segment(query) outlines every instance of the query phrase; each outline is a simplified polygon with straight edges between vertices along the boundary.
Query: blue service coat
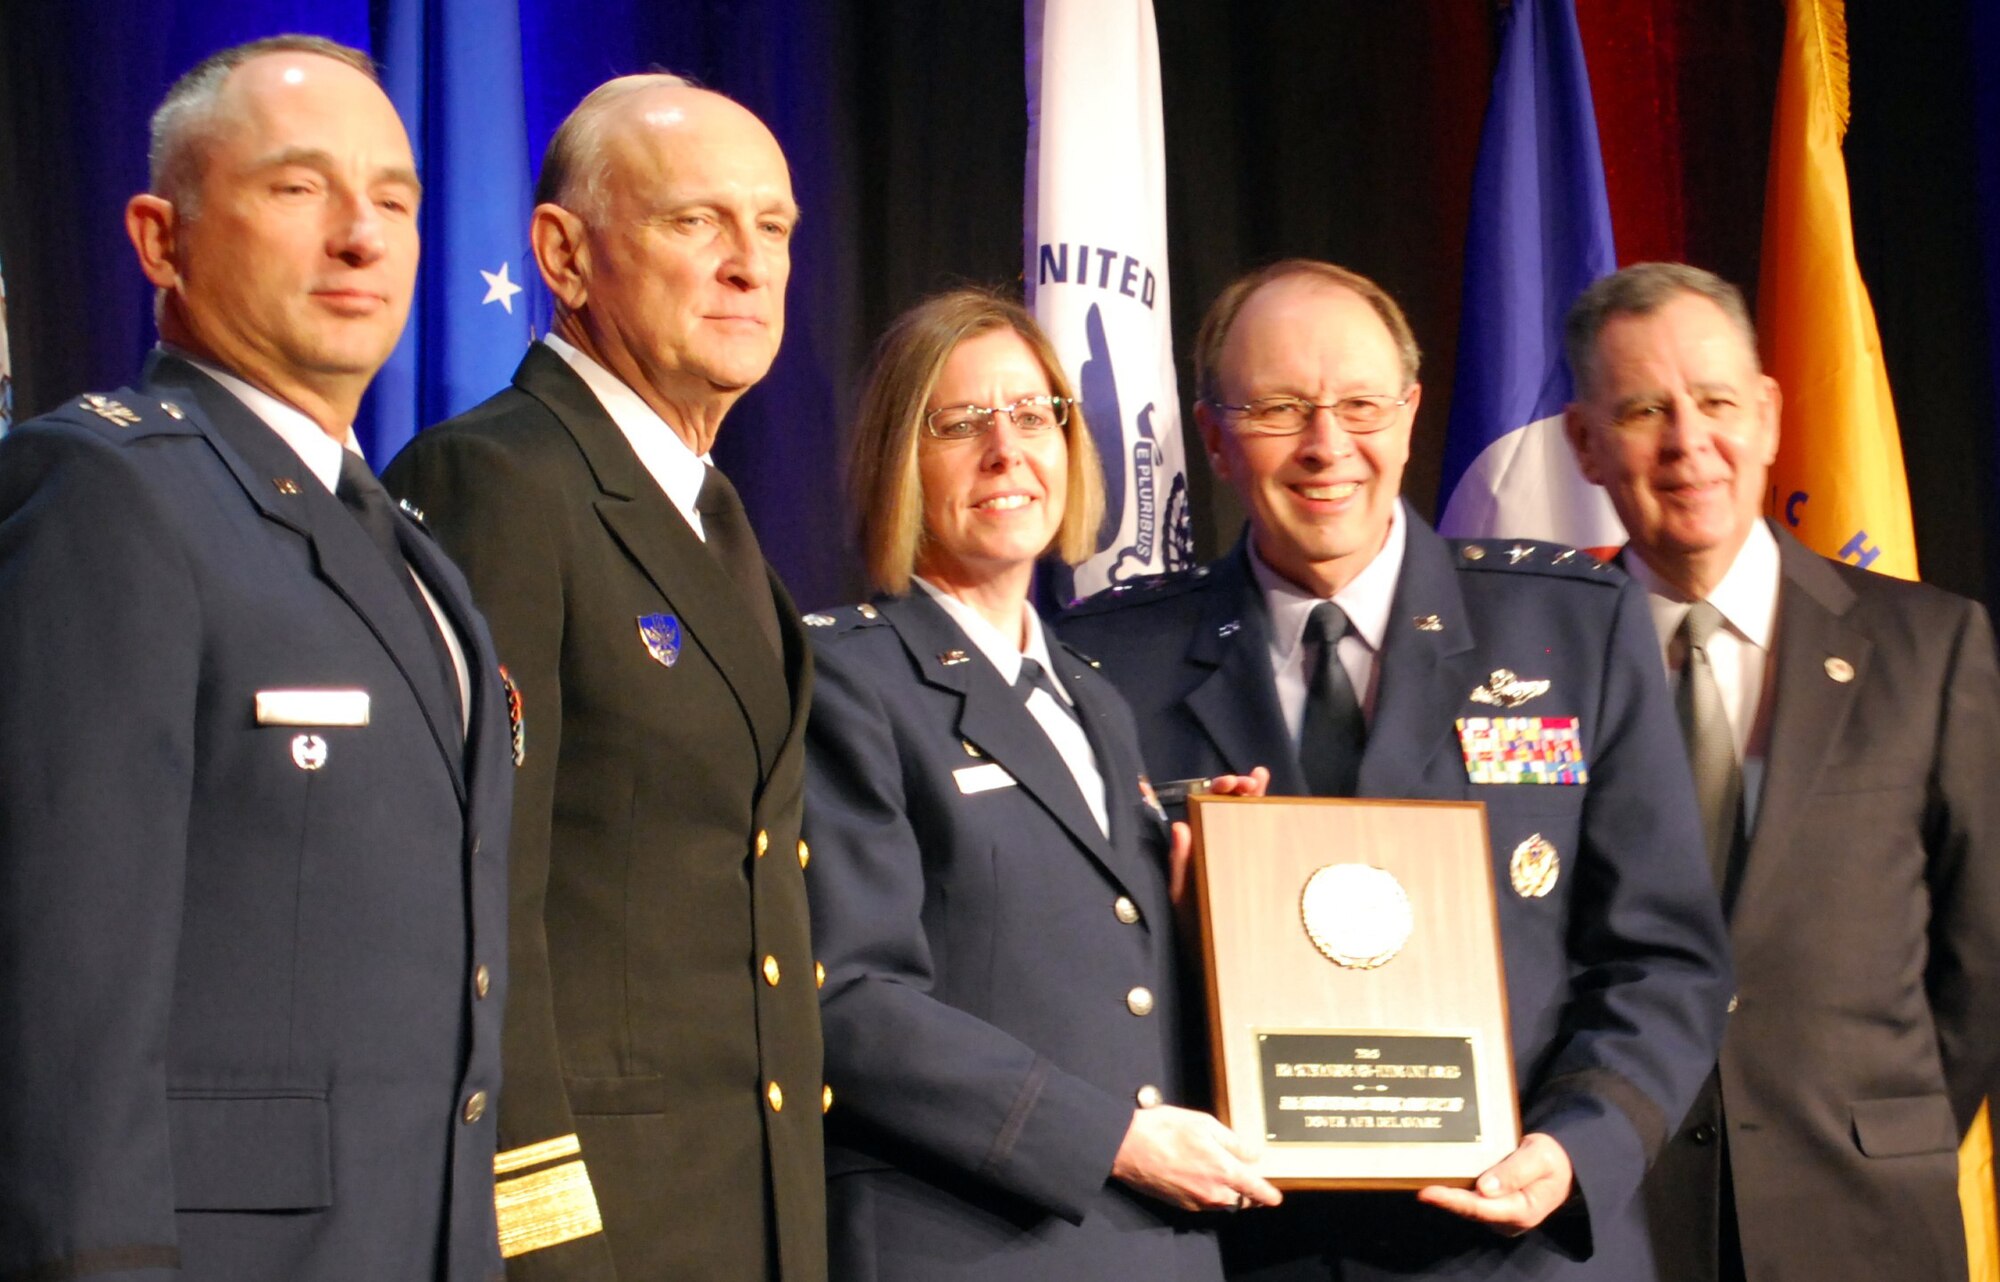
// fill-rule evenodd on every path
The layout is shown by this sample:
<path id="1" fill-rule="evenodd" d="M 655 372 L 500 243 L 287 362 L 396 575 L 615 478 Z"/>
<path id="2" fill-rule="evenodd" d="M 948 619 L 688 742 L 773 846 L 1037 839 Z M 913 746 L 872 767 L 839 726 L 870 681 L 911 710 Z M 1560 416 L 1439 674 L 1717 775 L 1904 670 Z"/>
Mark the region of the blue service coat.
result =
<path id="1" fill-rule="evenodd" d="M 822 999 L 832 1109 L 827 1119 L 829 1234 L 833 1278 L 880 1282 L 1022 1282 L 1092 1278 L 1219 1279 L 1216 1242 L 1182 1215 L 1108 1178 L 1140 1095 L 1184 1102 L 1172 917 L 1165 880 L 1166 823 L 1141 795 L 1139 754 L 1129 714 L 1113 689 L 1073 653 L 1053 647 L 1054 676 L 1074 698 L 1106 783 L 1110 838 L 1096 824 L 1073 777 L 1023 702 L 936 603 L 921 594 L 810 617 L 819 679 L 808 731 L 806 826 L 812 853 L 808 876 L 816 945 L 827 966 Z"/>
<path id="2" fill-rule="evenodd" d="M 1539 1229 L 1513 1241 L 1416 1202 L 1411 1194 L 1291 1194 L 1283 1208 L 1238 1216 L 1225 1247 L 1232 1278 L 1648 1278 L 1652 1267 L 1636 1193 L 1647 1164 L 1694 1097 L 1718 1048 L 1729 989 L 1726 948 L 1681 742 L 1642 591 L 1585 554 L 1534 542 L 1447 542 L 1407 511 L 1408 544 L 1378 665 L 1376 703 L 1358 781 L 1357 796 L 1482 801 L 1487 809 L 1523 1129 L 1553 1135 L 1574 1163 L 1575 1196 Z M 1275 695 L 1263 602 L 1242 545 L 1209 568 L 1088 601 L 1057 625 L 1066 639 L 1096 659 L 1132 705 L 1153 777 L 1177 779 L 1271 767 L 1271 796 L 1307 792 Z M 1577 717 L 1587 784 L 1471 783 L 1456 724 L 1459 717 Z M 1536 833 L 1557 848 L 1557 884 L 1541 898 L 1512 890 L 1512 853 Z M 1472 699 L 1503 668 L 1548 691 L 1511 709 Z"/>
<path id="3" fill-rule="evenodd" d="M 488 1279 L 499 1272 L 492 1189 L 505 947 L 505 857 L 511 777 L 507 715 L 490 642 L 460 577 L 412 521 L 398 519 L 401 544 L 464 640 L 472 691 L 469 741 L 410 596 L 361 527 L 280 438 L 214 381 L 178 359 L 154 357 L 141 387 L 72 403 L 0 440 L 0 1276 L 223 1280 Z M 366 724 L 274 724 L 258 693 L 302 689 L 366 692 Z M 355 720 L 351 695 L 331 721 Z"/>

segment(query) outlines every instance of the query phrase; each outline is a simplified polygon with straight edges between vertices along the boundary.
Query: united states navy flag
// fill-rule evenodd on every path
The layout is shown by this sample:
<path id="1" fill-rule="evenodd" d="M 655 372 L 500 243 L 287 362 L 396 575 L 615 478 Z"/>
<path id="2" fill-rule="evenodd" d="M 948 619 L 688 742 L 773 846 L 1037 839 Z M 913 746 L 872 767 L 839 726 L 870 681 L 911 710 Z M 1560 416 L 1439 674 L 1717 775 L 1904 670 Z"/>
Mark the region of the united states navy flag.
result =
<path id="1" fill-rule="evenodd" d="M 526 236 L 532 199 L 523 92 L 520 28 L 516 0 L 386 0 L 375 44 L 388 93 L 408 127 L 425 188 L 421 212 L 423 257 L 411 319 L 398 347 L 381 373 L 357 431 L 367 456 L 380 466 L 419 430 L 467 409 L 505 386 L 533 334 L 529 300 L 540 290 Z"/>

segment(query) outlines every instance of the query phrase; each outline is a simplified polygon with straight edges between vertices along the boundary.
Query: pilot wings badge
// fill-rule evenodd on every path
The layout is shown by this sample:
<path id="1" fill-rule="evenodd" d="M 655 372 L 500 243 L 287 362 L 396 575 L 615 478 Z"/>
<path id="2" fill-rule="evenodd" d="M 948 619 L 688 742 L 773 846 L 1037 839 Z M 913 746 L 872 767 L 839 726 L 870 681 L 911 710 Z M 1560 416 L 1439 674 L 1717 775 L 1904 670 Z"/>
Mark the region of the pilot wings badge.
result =
<path id="1" fill-rule="evenodd" d="M 1471 702 L 1492 705 L 1504 708 L 1515 708 L 1546 693 L 1551 685 L 1549 679 L 1521 679 L 1510 669 L 1502 668 L 1492 671 L 1486 684 L 1471 691 L 1468 697 Z"/>

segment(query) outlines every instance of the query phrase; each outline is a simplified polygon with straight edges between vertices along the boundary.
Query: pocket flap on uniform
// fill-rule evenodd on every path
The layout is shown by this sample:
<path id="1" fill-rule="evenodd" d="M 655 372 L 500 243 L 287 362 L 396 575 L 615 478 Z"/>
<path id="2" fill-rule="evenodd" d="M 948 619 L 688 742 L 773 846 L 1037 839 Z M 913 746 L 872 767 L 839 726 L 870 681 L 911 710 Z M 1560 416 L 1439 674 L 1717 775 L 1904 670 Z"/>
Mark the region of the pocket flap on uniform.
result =
<path id="1" fill-rule="evenodd" d="M 177 1209 L 189 1211 L 317 1210 L 332 1205 L 328 1102 L 323 1094 L 294 1092 L 282 1094 L 244 1093 L 170 1096 L 168 1109 Z"/>
<path id="2" fill-rule="evenodd" d="M 1941 1093 L 1921 1096 L 1854 1101 L 1851 1108 L 1856 1141 L 1862 1152 L 1872 1157 L 1893 1157 L 1955 1150 L 1958 1142 L 1956 1123 L 1947 1097 Z"/>

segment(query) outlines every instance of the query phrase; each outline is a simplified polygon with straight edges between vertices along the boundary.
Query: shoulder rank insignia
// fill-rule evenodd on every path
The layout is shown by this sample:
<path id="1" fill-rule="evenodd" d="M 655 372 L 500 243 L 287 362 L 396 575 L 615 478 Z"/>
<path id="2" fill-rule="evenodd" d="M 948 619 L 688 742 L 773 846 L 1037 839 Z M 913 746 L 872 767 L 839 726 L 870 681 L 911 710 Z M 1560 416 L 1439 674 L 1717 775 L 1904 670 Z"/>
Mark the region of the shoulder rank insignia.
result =
<path id="1" fill-rule="evenodd" d="M 1502 668 L 1493 671 L 1485 685 L 1473 689 L 1468 697 L 1471 702 L 1492 705 L 1504 708 L 1514 708 L 1546 693 L 1551 685 L 1549 679 L 1520 679 L 1510 669 Z"/>
<path id="2" fill-rule="evenodd" d="M 1581 749 L 1579 719 L 1574 717 L 1471 717 L 1456 720 L 1468 782 L 1476 784 L 1523 784 L 1582 785 L 1588 782 L 1588 767 Z"/>
<path id="3" fill-rule="evenodd" d="M 676 616 L 669 614 L 646 614 L 637 617 L 638 631 L 648 653 L 663 666 L 671 668 L 677 661 L 681 648 L 681 628 Z"/>
<path id="4" fill-rule="evenodd" d="M 523 765 L 525 758 L 525 721 L 523 700 L 518 687 L 511 677 L 505 665 L 499 665 L 498 671 L 503 685 L 509 719 L 512 763 L 517 769 Z"/>
<path id="5" fill-rule="evenodd" d="M 828 627 L 833 625 L 836 621 L 833 616 L 824 613 L 814 612 L 802 616 L 802 623 L 809 627 Z"/>
<path id="6" fill-rule="evenodd" d="M 141 422 L 140 415 L 122 403 L 104 395 L 94 393 L 84 395 L 81 399 L 81 407 L 111 423 L 123 426 L 134 426 Z"/>

